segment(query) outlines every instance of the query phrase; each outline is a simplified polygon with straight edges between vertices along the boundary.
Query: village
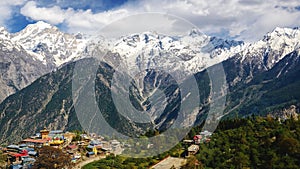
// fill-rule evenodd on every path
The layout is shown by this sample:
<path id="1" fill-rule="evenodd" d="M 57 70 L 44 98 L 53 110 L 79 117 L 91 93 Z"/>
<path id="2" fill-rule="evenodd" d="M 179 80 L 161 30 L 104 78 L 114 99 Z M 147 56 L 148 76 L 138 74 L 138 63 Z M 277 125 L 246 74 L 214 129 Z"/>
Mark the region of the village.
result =
<path id="1" fill-rule="evenodd" d="M 105 138 L 94 133 L 84 133 L 64 132 L 61 130 L 54 130 L 50 131 L 45 128 L 38 133 L 28 138 L 24 139 L 16 144 L 12 144 L 7 146 L 2 150 L 7 156 L 7 162 L 6 167 L 12 169 L 19 169 L 32 168 L 36 159 L 39 155 L 39 149 L 45 146 L 50 146 L 62 150 L 62 152 L 69 154 L 71 158 L 71 162 L 76 166 L 80 168 L 82 165 L 79 164 L 86 164 L 93 161 L 95 159 L 105 158 L 108 155 L 112 154 L 116 155 L 120 155 L 128 145 L 117 140 L 109 140 Z M 179 160 L 185 161 L 185 159 L 199 152 L 199 144 L 209 142 L 211 137 L 212 133 L 207 131 L 203 131 L 196 135 L 190 140 L 183 140 L 182 142 L 185 146 L 185 152 L 184 156 Z M 150 168 L 164 168 L 169 166 L 179 168 L 181 164 L 180 163 L 176 164 L 171 158 L 166 158 Z"/>
<path id="2" fill-rule="evenodd" d="M 64 132 L 61 130 L 51 130 L 44 129 L 32 136 L 21 141 L 17 144 L 13 144 L 6 146 L 8 147 L 3 148 L 3 152 L 7 155 L 7 167 L 14 169 L 25 168 L 31 168 L 36 160 L 39 154 L 39 149 L 45 146 L 49 146 L 60 149 L 64 152 L 70 155 L 72 163 L 77 164 L 91 158 L 98 156 L 104 157 L 112 153 L 116 155 L 121 154 L 123 150 L 122 146 L 120 142 L 116 140 L 107 140 L 103 137 L 98 135 L 94 133 L 87 134 L 83 133 L 79 135 L 79 138 L 75 139 L 77 134 L 70 132 Z"/>

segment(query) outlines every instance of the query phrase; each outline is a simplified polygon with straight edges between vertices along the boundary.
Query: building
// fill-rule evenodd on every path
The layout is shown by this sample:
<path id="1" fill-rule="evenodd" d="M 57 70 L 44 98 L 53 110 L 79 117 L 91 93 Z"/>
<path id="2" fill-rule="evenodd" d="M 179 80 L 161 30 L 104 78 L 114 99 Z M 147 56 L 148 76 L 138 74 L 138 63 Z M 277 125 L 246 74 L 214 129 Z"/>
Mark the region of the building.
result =
<path id="1" fill-rule="evenodd" d="M 200 135 L 205 138 L 207 138 L 211 136 L 212 134 L 212 133 L 206 130 L 201 132 L 200 131 Z"/>
<path id="2" fill-rule="evenodd" d="M 199 145 L 191 145 L 190 147 L 189 145 L 187 152 L 187 156 L 194 155 L 199 151 Z"/>
<path id="3" fill-rule="evenodd" d="M 86 156 L 89 157 L 95 157 L 95 153 L 93 152 L 87 152 Z"/>
<path id="4" fill-rule="evenodd" d="M 202 140 L 204 141 L 201 141 L 206 143 L 210 141 L 210 138 L 212 134 L 213 133 L 206 130 L 201 132 L 200 133 L 201 137 L 202 135 Z"/>
<path id="5" fill-rule="evenodd" d="M 94 152 L 95 156 L 96 154 L 97 156 L 98 150 L 96 146 L 88 145 L 87 148 L 89 152 Z"/>
<path id="6" fill-rule="evenodd" d="M 70 144 L 72 145 L 68 145 L 66 148 L 67 153 L 72 154 L 76 153 L 78 149 L 78 146 L 75 144 Z"/>
<path id="7" fill-rule="evenodd" d="M 20 151 L 20 147 L 17 145 L 10 145 L 6 147 L 6 152 L 19 152 Z"/>
<path id="8" fill-rule="evenodd" d="M 71 142 L 76 135 L 75 134 L 70 132 L 67 132 L 63 134 L 64 139 L 69 143 Z"/>
<path id="9" fill-rule="evenodd" d="M 49 141 L 49 145 L 52 146 L 56 146 L 57 147 L 61 146 L 64 142 L 64 140 L 60 139 L 56 138 L 58 139 L 51 139 L 53 140 Z"/>
<path id="10" fill-rule="evenodd" d="M 45 128 L 44 129 L 40 131 L 41 138 L 44 139 L 48 139 L 48 134 L 49 136 L 50 131 Z"/>
<path id="11" fill-rule="evenodd" d="M 193 144 L 194 142 L 194 140 L 183 140 L 183 143 L 189 145 Z"/>
<path id="12" fill-rule="evenodd" d="M 81 135 L 81 139 L 87 142 L 88 142 L 92 139 L 86 134 L 81 134 L 80 137 Z"/>
<path id="13" fill-rule="evenodd" d="M 22 161 L 22 157 L 27 157 L 28 155 L 28 151 L 26 150 L 19 150 L 17 153 L 14 148 L 13 150 L 15 151 L 10 151 L 13 149 L 8 149 L 6 153 L 7 155 L 7 161 L 11 162 L 10 163 L 10 164 L 14 164 L 14 162 L 17 163 L 21 163 Z"/>
<path id="14" fill-rule="evenodd" d="M 33 165 L 36 160 L 34 158 L 28 157 L 24 157 L 22 160 L 22 164 L 23 168 L 29 168 L 27 169 L 32 168 Z"/>
<path id="15" fill-rule="evenodd" d="M 55 138 L 64 139 L 63 133 L 64 134 L 62 130 L 53 130 L 49 132 L 48 136 L 52 138 Z"/>
<path id="16" fill-rule="evenodd" d="M 195 135 L 193 138 L 194 144 L 199 144 L 205 142 L 209 142 L 210 140 L 210 136 L 211 138 L 212 133 L 206 130 L 201 132 L 200 133 L 199 135 Z"/>
<path id="17" fill-rule="evenodd" d="M 203 139 L 202 135 L 195 135 L 193 138 L 194 144 L 200 144 L 202 141 L 202 137 Z"/>
<path id="18" fill-rule="evenodd" d="M 78 149 L 77 145 L 73 144 L 69 145 L 67 147 L 68 150 L 72 150 L 73 151 Z"/>
<path id="19" fill-rule="evenodd" d="M 25 139 L 20 142 L 21 144 L 25 144 L 29 147 L 39 147 L 47 145 L 50 145 L 48 144 L 50 139 L 49 138 L 45 139 L 34 139 L 28 138 L 26 139 Z"/>

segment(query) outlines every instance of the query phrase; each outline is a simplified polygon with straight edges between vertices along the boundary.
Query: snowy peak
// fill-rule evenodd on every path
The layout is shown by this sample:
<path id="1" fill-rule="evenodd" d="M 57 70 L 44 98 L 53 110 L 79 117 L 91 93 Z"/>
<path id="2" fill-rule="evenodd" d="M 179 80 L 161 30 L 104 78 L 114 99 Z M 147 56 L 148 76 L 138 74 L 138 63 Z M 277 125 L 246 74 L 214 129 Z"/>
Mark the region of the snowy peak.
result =
<path id="1" fill-rule="evenodd" d="M 262 69 L 267 70 L 271 68 L 288 54 L 298 49 L 300 44 L 300 30 L 297 28 L 293 29 L 289 28 L 282 28 L 277 27 L 273 31 L 266 34 L 263 39 L 253 43 L 246 43 L 242 45 L 234 47 L 231 47 L 230 52 L 222 52 L 228 55 L 237 56 L 243 62 L 249 62 L 246 64 L 256 65 L 257 69 Z"/>
<path id="2" fill-rule="evenodd" d="M 31 24 L 27 25 L 24 29 L 19 32 L 15 34 L 14 35 L 13 39 L 16 41 L 18 41 L 37 36 L 44 33 L 48 31 L 49 32 L 58 31 L 58 28 L 50 25 L 51 24 L 46 23 L 42 21 L 40 21 L 34 24 Z"/>
<path id="3" fill-rule="evenodd" d="M 19 51 L 23 50 L 22 46 L 20 44 L 16 43 L 13 41 L 11 39 L 12 36 L 11 35 L 4 27 L 0 27 L 0 52 L 7 52 L 9 53 L 13 51 L 13 50 L 17 50 Z"/>
<path id="4" fill-rule="evenodd" d="M 133 34 L 126 36 L 124 36 L 114 42 L 114 50 L 118 52 L 120 52 L 121 55 L 125 55 L 133 52 L 134 51 L 140 51 L 141 49 L 148 48 L 156 49 L 161 50 L 168 50 L 176 48 L 178 49 L 182 49 L 185 47 L 189 47 L 202 44 L 204 41 L 208 41 L 208 37 L 207 36 L 203 34 L 198 32 L 190 33 L 190 32 L 186 35 L 170 36 L 162 34 L 160 34 L 156 32 L 145 32 L 137 34 Z M 200 47 L 202 46 L 198 46 L 198 48 Z"/>
<path id="5" fill-rule="evenodd" d="M 58 28 L 47 23 L 41 21 L 34 24 L 29 25 L 21 31 L 12 35 L 4 29 L 6 28 L 0 28 L 0 50 L 5 53 L 3 56 L 8 56 L 7 53 L 22 52 L 27 57 L 36 62 L 42 63 L 46 70 L 44 72 L 51 71 L 64 64 L 82 58 L 102 54 L 102 49 L 109 50 L 108 54 L 116 54 L 122 59 L 128 63 L 129 69 L 136 69 L 143 70 L 163 66 L 169 70 L 180 70 L 193 73 L 196 73 L 208 67 L 231 58 L 237 63 L 244 65 L 249 65 L 251 71 L 271 69 L 277 63 L 290 53 L 294 51 L 300 51 L 300 30 L 297 28 L 293 29 L 287 28 L 275 28 L 272 32 L 268 33 L 259 41 L 252 43 L 245 43 L 241 41 L 228 40 L 207 36 L 195 28 L 181 35 L 171 36 L 153 31 L 138 33 L 127 35 L 114 39 L 105 39 L 99 36 L 93 37 L 79 33 L 75 35 L 61 32 Z M 109 57 L 109 59 L 115 59 L 115 57 Z"/>
<path id="6" fill-rule="evenodd" d="M 188 34 L 188 35 L 192 37 L 201 36 L 205 36 L 204 33 L 203 33 L 199 31 L 201 30 L 197 29 L 193 28 L 195 29 L 191 29 Z"/>
<path id="7" fill-rule="evenodd" d="M 3 39 L 10 39 L 11 38 L 11 34 L 3 27 L 0 27 L 0 38 Z"/>
<path id="8" fill-rule="evenodd" d="M 159 65 L 157 64 L 163 64 L 171 70 L 175 70 L 179 69 L 195 73 L 202 70 L 207 67 L 222 61 L 227 58 L 221 58 L 217 56 L 219 52 L 214 52 L 242 44 L 244 42 L 229 41 L 218 38 L 213 38 L 206 35 L 197 30 L 191 30 L 182 35 L 171 36 L 154 32 L 145 32 L 132 34 L 115 39 L 110 41 L 109 50 L 113 53 L 119 54 L 124 61 L 125 59 L 131 68 L 137 67 L 140 69 L 150 69 Z"/>
<path id="9" fill-rule="evenodd" d="M 156 42 L 160 40 L 162 35 L 159 35 L 155 32 L 145 32 L 143 33 L 137 34 L 132 34 L 127 36 L 123 36 L 116 40 L 116 46 L 118 46 L 120 44 L 126 44 L 126 45 L 134 47 L 138 45 L 138 43 L 145 43 L 143 44 L 149 43 Z"/>
<path id="10" fill-rule="evenodd" d="M 120 53 L 122 55 L 127 55 L 135 51 L 139 51 L 145 48 L 149 48 L 161 50 L 168 50 L 170 51 L 175 50 L 176 52 L 180 52 L 184 51 L 186 52 L 190 51 L 199 52 L 203 51 L 203 47 L 210 52 L 216 49 L 229 49 L 236 46 L 244 44 L 242 41 L 226 40 L 219 38 L 207 36 L 198 30 L 193 29 L 183 35 L 171 36 L 161 34 L 154 32 L 145 32 L 137 34 L 132 34 L 127 36 L 123 36 L 115 41 L 113 46 L 115 51 Z"/>
<path id="11" fill-rule="evenodd" d="M 55 26 L 50 25 L 50 24 L 43 21 L 38 21 L 37 23 L 28 25 L 30 27 L 38 27 L 40 29 L 52 28 Z"/>
<path id="12" fill-rule="evenodd" d="M 167 63 L 171 56 L 182 61 L 182 64 L 174 64 L 173 67 L 183 68 L 193 72 L 201 71 L 204 68 L 213 64 L 219 63 L 231 57 L 238 56 L 243 61 L 251 62 L 255 60 L 265 69 L 269 69 L 286 55 L 300 47 L 300 30 L 297 28 L 294 29 L 277 27 L 271 32 L 265 35 L 263 39 L 254 43 L 245 43 L 241 41 L 229 40 L 208 36 L 204 34 L 197 29 L 193 29 L 182 35 L 171 36 L 151 31 L 126 35 L 113 40 L 104 39 L 105 43 L 109 43 L 109 50 L 113 53 L 118 53 L 122 58 L 135 65 L 142 65 L 144 64 L 148 66 L 155 63 Z M 50 68 L 55 68 L 60 66 L 65 63 L 84 57 L 82 53 L 92 53 L 93 46 L 100 46 L 103 41 L 99 42 L 88 41 L 89 37 L 83 34 L 79 33 L 75 35 L 61 32 L 58 28 L 42 21 L 29 25 L 21 31 L 12 35 L 3 28 L 0 28 L 0 38 L 10 39 L 12 43 L 20 44 L 25 49 L 36 59 L 42 62 Z"/>
<path id="13" fill-rule="evenodd" d="M 212 44 L 215 48 L 215 49 L 219 48 L 224 49 L 229 49 L 236 46 L 241 45 L 245 44 L 244 43 L 243 41 L 227 40 L 225 40 L 220 38 L 214 37 L 210 37 L 210 43 L 212 43 Z"/>
<path id="14" fill-rule="evenodd" d="M 21 31 L 13 35 L 12 40 L 21 44 L 26 50 L 30 51 L 33 55 L 37 59 L 41 61 L 46 65 L 52 68 L 57 67 L 65 63 L 73 60 L 78 57 L 83 50 L 85 46 L 85 40 L 78 38 L 79 35 L 77 36 L 61 32 L 58 28 L 42 21 L 37 22 L 37 23 L 29 25 Z"/>
<path id="15" fill-rule="evenodd" d="M 298 36 L 300 31 L 299 28 L 284 28 L 276 27 L 273 31 L 267 34 L 266 37 L 274 38 L 279 37 L 286 36 L 284 37 L 290 38 L 294 38 Z"/>
<path id="16" fill-rule="evenodd" d="M 27 27 L 23 30 L 30 29 L 32 30 L 36 29 L 41 30 L 53 28 L 55 29 L 56 27 L 49 24 L 43 21 L 40 21 L 36 22 L 37 23 L 27 25 Z"/>
<path id="17" fill-rule="evenodd" d="M 297 28 L 292 29 L 290 28 L 282 28 L 276 27 L 273 31 L 269 33 L 264 37 L 262 41 L 269 45 L 270 47 L 279 49 L 283 47 L 281 46 L 291 46 L 298 47 L 298 45 L 300 37 L 300 30 Z"/>

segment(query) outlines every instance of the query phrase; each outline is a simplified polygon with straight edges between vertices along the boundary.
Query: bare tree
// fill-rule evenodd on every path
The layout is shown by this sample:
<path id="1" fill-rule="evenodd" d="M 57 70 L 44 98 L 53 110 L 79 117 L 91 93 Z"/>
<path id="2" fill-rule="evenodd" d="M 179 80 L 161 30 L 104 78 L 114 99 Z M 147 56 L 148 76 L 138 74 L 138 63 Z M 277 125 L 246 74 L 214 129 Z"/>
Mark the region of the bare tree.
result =
<path id="1" fill-rule="evenodd" d="M 67 154 L 61 151 L 63 150 L 56 148 L 55 148 L 48 146 L 43 146 L 39 151 L 39 155 L 34 164 L 34 165 L 33 169 L 61 169 L 66 168 L 64 169 L 69 169 L 73 167 L 73 165 L 71 162 L 71 157 Z"/>

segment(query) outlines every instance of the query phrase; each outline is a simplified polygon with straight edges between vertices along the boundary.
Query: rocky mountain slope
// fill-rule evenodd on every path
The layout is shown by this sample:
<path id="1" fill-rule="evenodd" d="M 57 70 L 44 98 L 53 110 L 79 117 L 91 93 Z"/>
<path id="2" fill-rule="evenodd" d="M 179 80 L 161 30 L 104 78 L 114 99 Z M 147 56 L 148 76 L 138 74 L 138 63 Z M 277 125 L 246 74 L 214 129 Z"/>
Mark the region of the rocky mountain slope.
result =
<path id="1" fill-rule="evenodd" d="M 279 108 L 288 107 L 293 104 L 299 106 L 300 95 L 299 90 L 300 76 L 299 61 L 299 29 L 276 28 L 273 32 L 269 33 L 260 41 L 252 43 L 231 42 L 205 36 L 193 31 L 189 34 L 181 37 L 171 37 L 149 33 L 136 34 L 123 37 L 113 43 L 106 56 L 109 65 L 103 64 L 99 67 L 96 80 L 96 97 L 99 102 L 98 107 L 103 110 L 107 121 L 116 129 L 129 134 L 140 134 L 150 129 L 166 130 L 177 116 L 180 99 L 175 82 L 167 75 L 151 70 L 157 63 L 168 66 L 173 70 L 180 70 L 193 73 L 197 81 L 200 93 L 200 111 L 191 118 L 201 123 L 209 109 L 211 93 L 210 81 L 205 66 L 213 65 L 222 61 L 228 85 L 228 92 L 225 113 L 225 117 L 238 116 L 247 116 L 253 114 L 266 114 L 274 111 Z M 31 85 L 9 97 L 0 105 L 1 142 L 9 140 L 15 140 L 33 133 L 44 127 L 55 129 L 69 129 L 80 128 L 74 107 L 72 96 L 72 88 L 71 83 L 73 72 L 74 63 L 70 63 L 57 71 L 46 75 L 40 78 Z M 139 78 L 149 87 L 140 89 L 138 83 L 132 83 L 131 102 L 137 109 L 147 109 L 152 107 L 146 100 L 153 95 L 152 91 L 160 87 L 156 84 L 162 84 L 164 93 L 169 96 L 168 102 L 162 102 L 162 107 L 167 106 L 163 113 L 158 115 L 154 114 L 152 122 L 146 125 L 135 123 L 118 114 L 113 102 L 110 90 L 112 76 L 117 60 L 126 60 L 129 64 L 129 70 L 136 66 L 140 69 L 149 71 Z M 87 45 L 84 57 L 101 55 L 102 47 L 95 43 Z M 179 58 L 179 62 L 169 62 L 175 58 Z M 78 93 L 84 93 L 84 88 L 80 88 Z M 184 99 L 188 99 L 189 95 L 183 95 Z M 205 49 L 208 55 L 203 55 Z M 79 62 L 85 62 L 85 58 Z M 15 121 L 22 125 L 16 125 Z M 27 94 L 34 93 L 34 95 Z"/>
<path id="2" fill-rule="evenodd" d="M 32 55 L 19 44 L 11 40 L 11 36 L 4 28 L 0 28 L 0 73 L 1 71 L 0 80 L 0 102 L 10 95 L 20 90 L 26 86 L 31 83 L 39 77 L 50 71 L 42 62 L 32 57 Z"/>
<path id="3" fill-rule="evenodd" d="M 0 54 L 1 73 L 0 80 L 0 102 L 8 96 L 25 87 L 41 76 L 54 70 L 63 64 L 71 61 L 77 58 L 84 49 L 86 40 L 82 38 L 82 34 L 73 35 L 61 32 L 58 28 L 44 22 L 37 22 L 37 23 L 29 25 L 20 32 L 13 34 L 6 31 L 4 27 L 0 28 L 0 39 L 1 43 Z"/>
<path id="4" fill-rule="evenodd" d="M 3 41 L 1 51 L 3 59 L 9 59 L 3 57 L 14 57 L 5 48 L 19 48 L 29 57 L 23 60 L 31 64 L 30 66 L 37 70 L 27 77 L 27 74 L 22 72 L 21 69 L 17 69 L 18 73 L 6 71 L 9 74 L 21 74 L 24 78 L 30 80 L 19 81 L 13 76 L 6 76 L 7 80 L 2 83 L 0 94 L 2 93 L 0 101 L 16 91 L 21 89 L 29 84 L 40 76 L 55 70 L 63 65 L 72 61 L 91 56 L 97 47 L 101 46 L 104 41 L 99 41 L 98 37 L 94 37 L 81 34 L 70 34 L 61 32 L 58 28 L 47 23 L 41 21 L 34 24 L 29 25 L 19 32 L 12 34 L 8 33 L 4 28 L 1 28 L 0 37 Z M 214 51 L 216 57 L 223 50 L 228 50 L 233 46 L 240 46 L 242 42 L 224 40 L 207 36 L 195 30 L 192 30 L 186 34 L 174 37 L 158 34 L 154 32 L 147 32 L 125 36 L 113 41 L 105 39 L 103 44 L 110 43 L 111 47 L 105 46 L 106 50 L 119 53 L 121 57 L 129 61 L 131 67 L 137 66 L 140 68 L 147 68 L 147 65 L 157 66 L 157 63 L 163 63 L 176 69 L 184 69 L 195 73 L 210 65 L 220 62 L 230 56 L 230 53 L 224 58 L 212 57 L 199 50 L 205 46 L 205 50 Z M 17 85 L 15 90 L 11 90 L 7 81 L 13 81 L 23 85 Z M 159 57 L 168 53 L 169 57 Z M 175 58 L 177 62 L 169 62 Z M 15 50 L 14 55 L 20 55 Z M 136 53 L 139 51 L 144 51 L 141 53 Z M 22 63 L 17 63 L 23 67 Z M 7 64 L 4 61 L 0 63 Z M 36 61 L 33 64 L 32 60 Z M 23 72 L 29 72 L 25 70 Z"/>
<path id="5" fill-rule="evenodd" d="M 1 119 L 2 123 L 1 124 L 3 140 L 18 140 L 25 136 L 32 134 L 37 131 L 43 126 L 47 126 L 53 128 L 52 126 L 62 129 L 64 129 L 68 126 L 72 126 L 73 117 L 76 120 L 76 115 L 71 116 L 70 112 L 72 105 L 70 86 L 72 74 L 71 64 L 55 72 L 46 75 L 40 78 L 19 92 L 8 97 L 3 103 Z"/>

